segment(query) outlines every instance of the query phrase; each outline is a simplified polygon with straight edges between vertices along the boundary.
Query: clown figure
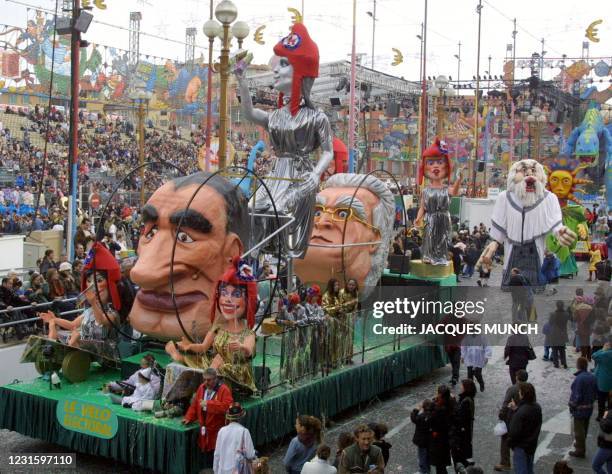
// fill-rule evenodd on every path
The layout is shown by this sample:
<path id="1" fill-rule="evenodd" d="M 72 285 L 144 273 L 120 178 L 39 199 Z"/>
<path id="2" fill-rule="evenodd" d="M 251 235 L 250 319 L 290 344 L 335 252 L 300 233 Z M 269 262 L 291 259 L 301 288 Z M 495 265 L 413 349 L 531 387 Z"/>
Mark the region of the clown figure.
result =
<path id="1" fill-rule="evenodd" d="M 424 224 L 423 232 L 422 257 L 423 262 L 435 265 L 449 265 L 448 251 L 451 240 L 450 197 L 458 195 L 462 178 L 460 169 L 457 179 L 450 189 L 445 184 L 446 179 L 450 180 L 451 172 L 451 164 L 445 142 L 436 139 L 435 143 L 424 151 L 419 172 L 419 181 L 422 185 L 425 176 L 429 182 L 422 190 L 419 210 L 415 222 L 416 227 Z"/>

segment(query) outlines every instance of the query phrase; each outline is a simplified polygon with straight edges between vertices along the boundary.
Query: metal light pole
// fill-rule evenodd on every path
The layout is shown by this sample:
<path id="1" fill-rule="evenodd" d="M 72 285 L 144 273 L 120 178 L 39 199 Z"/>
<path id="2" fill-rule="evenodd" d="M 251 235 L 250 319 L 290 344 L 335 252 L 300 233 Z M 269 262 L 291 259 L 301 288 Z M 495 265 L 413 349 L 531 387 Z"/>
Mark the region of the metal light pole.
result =
<path id="1" fill-rule="evenodd" d="M 140 176 L 141 185 L 140 192 L 140 205 L 142 209 L 145 203 L 145 170 L 144 166 L 145 160 L 145 136 L 144 132 L 145 128 L 144 126 L 145 114 L 145 105 L 143 100 L 141 99 L 138 104 L 138 123 L 139 145 L 139 154 Z"/>
<path id="2" fill-rule="evenodd" d="M 514 99 L 512 96 L 512 91 L 514 84 L 515 75 L 516 47 L 516 37 L 517 33 L 516 26 L 516 17 L 513 21 L 514 26 L 512 34 L 513 39 L 512 62 L 512 81 L 510 87 L 511 95 L 510 93 L 511 105 L 511 116 L 510 120 L 511 124 L 510 133 L 510 150 L 508 168 L 508 172 L 509 174 L 514 158 L 514 150 L 515 146 L 514 141 L 515 113 L 515 108 Z"/>
<path id="3" fill-rule="evenodd" d="M 373 24 L 372 29 L 372 53 L 371 66 L 373 70 L 375 66 L 375 32 L 376 18 L 376 14 L 377 0 L 373 0 L 373 4 L 372 21 Z"/>
<path id="4" fill-rule="evenodd" d="M 205 171 L 210 171 L 210 165 L 212 122 L 212 89 L 213 73 L 212 68 L 214 39 L 218 31 L 218 24 L 213 18 L 213 1 L 210 0 L 209 9 L 209 20 L 204 26 L 204 33 L 209 39 L 209 47 L 207 79 L 207 104 L 206 127 L 206 138 L 205 147 L 206 151 L 205 160 Z M 210 35 L 207 29 L 207 25 L 214 28 Z"/>
<path id="5" fill-rule="evenodd" d="M 457 89 L 459 89 L 460 85 L 460 73 L 461 53 L 461 42 L 458 42 L 458 53 L 453 56 L 457 59 Z"/>
<path id="6" fill-rule="evenodd" d="M 474 117 L 475 115 L 474 134 L 474 154 L 472 170 L 472 192 L 474 197 L 476 194 L 476 184 L 477 170 L 476 165 L 478 158 L 478 152 L 479 148 L 478 143 L 478 139 L 479 125 L 478 127 L 479 109 L 480 77 L 479 75 L 480 69 L 481 24 L 481 20 L 482 0 L 480 0 L 477 7 L 478 19 L 478 30 L 477 53 L 477 66 L 476 79 L 475 102 Z"/>
<path id="7" fill-rule="evenodd" d="M 356 162 L 357 156 L 356 150 L 355 135 L 356 124 L 355 121 L 355 107 L 356 57 L 356 0 L 353 0 L 352 36 L 351 57 L 350 93 L 349 116 L 349 129 L 348 133 L 349 149 L 349 172 L 355 172 L 357 166 Z"/>
<path id="8" fill-rule="evenodd" d="M 79 68 L 80 53 L 81 33 L 75 27 L 76 22 L 81 12 L 79 0 L 72 0 L 71 62 L 71 108 L 69 126 L 70 137 L 69 160 L 70 186 L 67 241 L 67 250 L 69 261 L 73 261 L 74 257 L 74 247 L 73 242 L 76 231 L 76 227 L 78 176 L 78 150 L 79 96 L 79 77 L 80 73 Z"/>
<path id="9" fill-rule="evenodd" d="M 422 73 L 421 82 L 422 80 L 421 103 L 421 138 L 420 155 L 421 157 L 426 147 L 427 127 L 427 93 L 426 70 L 426 50 L 427 28 L 427 18 L 428 0 L 424 0 L 424 11 L 423 34 Z"/>

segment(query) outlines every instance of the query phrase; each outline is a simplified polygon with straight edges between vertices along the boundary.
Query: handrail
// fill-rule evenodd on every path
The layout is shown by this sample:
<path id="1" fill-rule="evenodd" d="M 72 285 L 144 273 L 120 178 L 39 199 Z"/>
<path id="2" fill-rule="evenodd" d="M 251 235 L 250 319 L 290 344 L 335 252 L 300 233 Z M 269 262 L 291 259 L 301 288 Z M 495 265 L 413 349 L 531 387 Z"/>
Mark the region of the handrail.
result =
<path id="1" fill-rule="evenodd" d="M 0 324 L 0 328 L 8 327 L 12 326 L 31 322 L 35 322 L 42 319 L 39 315 L 35 317 L 16 321 L 13 321 Z M 58 316 L 63 316 L 80 313 L 84 311 L 84 307 L 80 309 L 71 310 L 59 313 L 58 312 Z"/>
<path id="2" fill-rule="evenodd" d="M 14 306 L 9 309 L 4 309 L 0 310 L 0 314 L 5 314 L 10 312 L 14 312 L 29 309 L 37 309 L 42 307 L 51 306 L 58 303 L 70 302 L 77 301 L 78 297 L 73 297 L 75 298 L 71 298 L 60 300 L 56 300 L 49 302 L 41 303 L 37 303 L 25 306 Z"/>

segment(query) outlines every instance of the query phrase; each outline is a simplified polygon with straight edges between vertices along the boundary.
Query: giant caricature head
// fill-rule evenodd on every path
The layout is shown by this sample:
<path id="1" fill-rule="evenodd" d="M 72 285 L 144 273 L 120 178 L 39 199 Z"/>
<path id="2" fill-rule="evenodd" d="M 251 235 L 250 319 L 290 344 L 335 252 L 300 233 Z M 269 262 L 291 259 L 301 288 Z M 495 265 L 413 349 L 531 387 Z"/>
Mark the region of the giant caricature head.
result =
<path id="1" fill-rule="evenodd" d="M 507 189 L 515 194 L 520 200 L 524 207 L 532 206 L 540 199 L 544 196 L 546 181 L 546 174 L 542 165 L 533 159 L 524 159 L 513 164 L 508 175 L 507 185 Z"/>
<path id="2" fill-rule="evenodd" d="M 561 156 L 547 169 L 548 175 L 547 188 L 558 197 L 561 206 L 566 206 L 568 199 L 579 204 L 581 203 L 574 194 L 578 189 L 578 185 L 591 183 L 589 179 L 576 178 L 579 172 L 587 167 L 587 165 L 581 165 L 577 162 Z"/>
<path id="3" fill-rule="evenodd" d="M 131 272 L 131 278 L 140 288 L 130 314 L 130 321 L 133 327 L 142 333 L 163 339 L 177 339 L 184 335 L 177 319 L 171 294 L 170 275 L 172 248 L 176 237 L 177 241 L 174 259 L 174 287 L 176 302 L 181 321 L 189 336 L 204 336 L 211 325 L 210 314 L 217 282 L 234 257 L 241 254 L 248 238 L 249 224 L 246 199 L 237 187 L 218 175 L 213 176 L 199 191 L 187 210 L 187 204 L 200 185 L 210 176 L 206 173 L 199 172 L 166 183 L 153 194 L 142 210 L 144 225 L 138 248 L 139 259 Z M 181 216 L 183 218 L 180 233 L 176 233 Z"/>
<path id="4" fill-rule="evenodd" d="M 377 282 L 384 267 L 389 248 L 395 211 L 394 197 L 383 182 L 374 176 L 367 176 L 364 181 L 364 175 L 339 173 L 332 176 L 325 183 L 324 188 L 317 196 L 314 223 L 309 246 L 304 259 L 295 261 L 296 274 L 305 283 L 325 284 L 330 278 L 354 278 L 358 283 L 362 297 L 366 298 Z M 343 250 L 342 246 L 345 221 L 346 227 Z M 344 263 L 342 256 L 344 251 Z"/>

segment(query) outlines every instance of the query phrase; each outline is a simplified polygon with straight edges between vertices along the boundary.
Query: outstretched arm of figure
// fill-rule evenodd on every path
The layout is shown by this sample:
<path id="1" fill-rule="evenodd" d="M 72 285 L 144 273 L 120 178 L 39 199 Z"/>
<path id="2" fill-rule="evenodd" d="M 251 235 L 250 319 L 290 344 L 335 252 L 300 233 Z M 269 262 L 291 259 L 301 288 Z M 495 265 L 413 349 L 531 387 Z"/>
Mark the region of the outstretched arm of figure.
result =
<path id="1" fill-rule="evenodd" d="M 216 332 L 209 331 L 206 336 L 202 343 L 190 343 L 185 340 L 180 341 L 176 344 L 181 350 L 185 351 L 189 351 L 197 353 L 204 353 L 212 346 Z"/>
<path id="2" fill-rule="evenodd" d="M 240 94 L 241 111 L 246 119 L 247 120 L 263 127 L 267 128 L 268 124 L 268 113 L 263 110 L 254 107 L 252 101 L 245 73 L 245 70 L 239 68 L 235 68 L 234 72 L 237 78 L 239 86 Z"/>
<path id="3" fill-rule="evenodd" d="M 255 352 L 256 343 L 256 339 L 254 334 L 250 334 L 252 335 L 247 336 L 244 341 L 240 346 L 240 350 L 244 353 L 246 357 L 250 357 L 249 358 L 253 356 Z"/>
<path id="4" fill-rule="evenodd" d="M 481 259 L 484 264 L 490 265 L 492 264 L 493 258 L 499 246 L 499 244 L 496 240 L 492 240 L 487 246 L 483 252 L 479 260 Z"/>
<path id="5" fill-rule="evenodd" d="M 47 323 L 53 321 L 55 325 L 63 329 L 69 330 L 73 330 L 79 326 L 82 320 L 82 316 L 80 316 L 71 321 L 69 320 L 63 319 L 56 317 L 51 311 L 43 313 L 39 313 L 42 320 Z"/>
<path id="6" fill-rule="evenodd" d="M 463 180 L 463 172 L 464 168 L 460 168 L 458 171 L 457 178 L 451 187 L 448 193 L 452 196 L 458 196 L 459 194 L 459 190 Z"/>

